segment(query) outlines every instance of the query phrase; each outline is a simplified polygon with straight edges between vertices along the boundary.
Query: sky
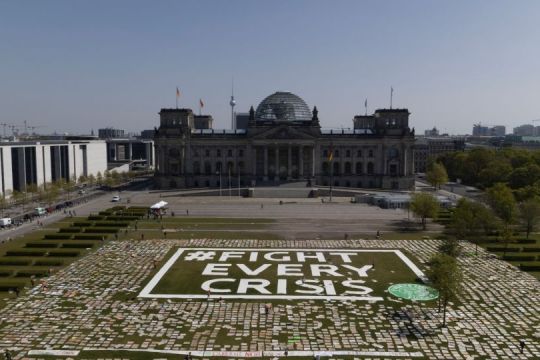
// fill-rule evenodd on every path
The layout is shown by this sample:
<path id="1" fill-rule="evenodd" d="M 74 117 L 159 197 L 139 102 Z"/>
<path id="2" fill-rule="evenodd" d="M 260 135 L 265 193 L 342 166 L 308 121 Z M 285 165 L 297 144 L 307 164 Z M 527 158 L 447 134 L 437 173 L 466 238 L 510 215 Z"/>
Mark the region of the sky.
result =
<path id="1" fill-rule="evenodd" d="M 230 99 L 233 77 L 237 111 L 245 112 L 276 91 L 290 91 L 302 97 L 310 107 L 317 106 L 322 127 L 351 127 L 354 115 L 364 113 L 364 100 L 368 100 L 368 112 L 390 106 L 390 87 L 394 88 L 393 107 L 410 109 L 410 124 L 418 133 L 433 126 L 452 134 L 471 133 L 473 123 L 514 127 L 540 118 L 540 0 L 509 1 L 491 0 L 436 1 L 286 0 L 109 1 L 1 0 L 0 5 L 0 123 L 22 125 L 24 121 L 41 133 L 89 133 L 105 126 L 137 131 L 159 126 L 159 109 L 175 107 L 176 87 L 182 92 L 178 105 L 198 111 L 199 98 L 205 103 L 203 112 L 214 116 L 214 128 L 230 128 Z"/>

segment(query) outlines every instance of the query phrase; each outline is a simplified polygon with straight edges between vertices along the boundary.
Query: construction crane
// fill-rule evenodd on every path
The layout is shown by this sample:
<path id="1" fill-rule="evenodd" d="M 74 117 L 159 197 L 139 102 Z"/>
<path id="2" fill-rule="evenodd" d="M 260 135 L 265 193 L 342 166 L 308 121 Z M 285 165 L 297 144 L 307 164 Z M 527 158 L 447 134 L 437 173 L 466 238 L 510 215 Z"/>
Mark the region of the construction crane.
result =
<path id="1" fill-rule="evenodd" d="M 6 127 L 11 126 L 12 126 L 12 124 L 4 123 L 0 123 L 1 126 L 3 126 L 3 135 L 4 137 L 8 136 L 6 134 Z"/>
<path id="2" fill-rule="evenodd" d="M 47 126 L 27 126 L 27 128 L 31 130 L 32 135 L 36 135 L 35 134 L 34 130 L 38 128 L 43 128 Z"/>

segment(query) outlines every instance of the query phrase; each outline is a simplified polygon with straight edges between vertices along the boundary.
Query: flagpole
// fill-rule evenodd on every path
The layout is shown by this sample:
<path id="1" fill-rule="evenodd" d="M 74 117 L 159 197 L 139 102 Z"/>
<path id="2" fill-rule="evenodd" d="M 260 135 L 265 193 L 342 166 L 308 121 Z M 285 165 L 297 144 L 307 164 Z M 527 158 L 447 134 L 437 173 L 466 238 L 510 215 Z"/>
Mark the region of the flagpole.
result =
<path id="1" fill-rule="evenodd" d="M 390 109 L 392 109 L 393 95 L 393 87 L 391 87 L 391 91 L 390 104 Z"/>
<path id="2" fill-rule="evenodd" d="M 330 157 L 331 155 L 330 162 L 330 175 L 331 173 L 330 190 L 329 194 L 330 196 L 330 203 L 332 202 L 333 188 L 333 162 L 334 158 L 333 153 L 333 143 L 331 143 L 330 148 Z"/>
<path id="3" fill-rule="evenodd" d="M 365 104 L 365 114 L 367 117 L 367 99 L 366 97 Z"/>

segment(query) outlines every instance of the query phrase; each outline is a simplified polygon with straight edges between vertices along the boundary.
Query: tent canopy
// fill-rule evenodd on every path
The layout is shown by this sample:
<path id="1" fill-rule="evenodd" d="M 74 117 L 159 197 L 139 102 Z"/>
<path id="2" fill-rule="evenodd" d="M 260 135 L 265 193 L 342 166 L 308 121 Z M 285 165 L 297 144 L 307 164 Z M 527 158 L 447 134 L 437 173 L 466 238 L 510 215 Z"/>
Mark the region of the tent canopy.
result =
<path id="1" fill-rule="evenodd" d="M 408 284 L 395 284 L 389 287 L 388 290 L 391 294 L 395 296 L 403 299 L 419 301 L 426 301 L 433 300 L 438 298 L 439 294 L 437 290 L 431 287 L 425 285 L 415 284 Z"/>
<path id="2" fill-rule="evenodd" d="M 168 204 L 167 202 L 163 201 L 159 201 L 159 202 L 155 204 L 150 207 L 152 209 L 160 209 L 165 208 Z"/>

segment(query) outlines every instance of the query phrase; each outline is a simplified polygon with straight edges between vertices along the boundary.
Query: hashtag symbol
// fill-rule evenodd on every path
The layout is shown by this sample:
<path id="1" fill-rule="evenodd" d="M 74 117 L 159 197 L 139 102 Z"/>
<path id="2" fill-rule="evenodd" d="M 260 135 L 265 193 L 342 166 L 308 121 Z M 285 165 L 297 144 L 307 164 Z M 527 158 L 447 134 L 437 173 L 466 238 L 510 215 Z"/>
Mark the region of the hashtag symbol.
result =
<path id="1" fill-rule="evenodd" d="M 186 255 L 184 259 L 184 260 L 189 261 L 195 260 L 198 261 L 202 261 L 209 260 L 213 259 L 216 254 L 214 251 L 197 251 L 195 252 L 191 252 Z"/>

